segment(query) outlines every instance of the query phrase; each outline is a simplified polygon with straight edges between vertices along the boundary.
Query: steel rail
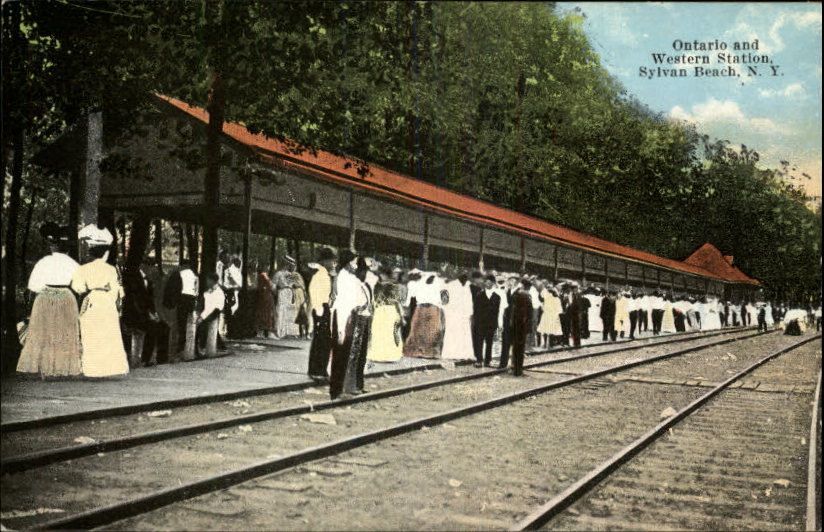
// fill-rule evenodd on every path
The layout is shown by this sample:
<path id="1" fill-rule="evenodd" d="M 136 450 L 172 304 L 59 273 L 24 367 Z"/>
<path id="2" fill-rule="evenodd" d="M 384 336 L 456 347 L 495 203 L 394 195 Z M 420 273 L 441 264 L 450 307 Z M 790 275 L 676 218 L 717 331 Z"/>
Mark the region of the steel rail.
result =
<path id="1" fill-rule="evenodd" d="M 72 445 L 0 458 L 0 473 L 7 474 L 17 473 L 59 462 L 107 452 L 117 451 L 176 438 L 194 435 L 240 425 L 255 423 L 378 400 L 448 385 L 486 378 L 505 373 L 507 369 L 494 369 L 480 372 L 388 389 L 331 401 L 285 407 L 211 421 L 152 431 L 83 444 Z M 523 369 L 529 369 L 634 350 L 708 338 L 728 333 L 723 333 L 640 344 L 602 351 L 525 364 Z M 701 349 L 750 338 L 770 333 L 754 333 L 692 347 Z M 690 350 L 681 350 L 684 354 Z"/>
<path id="2" fill-rule="evenodd" d="M 84 529 L 102 526 L 189 499 L 309 462 L 394 437 L 506 405 L 557 389 L 639 366 L 683 355 L 718 345 L 736 341 L 740 338 L 732 338 L 629 362 L 603 369 L 530 388 L 448 411 L 416 419 L 304 449 L 280 458 L 267 460 L 176 486 L 152 492 L 130 499 L 45 522 L 36 527 L 42 529 Z"/>
<path id="3" fill-rule="evenodd" d="M 210 395 L 163 400 L 139 404 L 97 409 L 88 411 L 53 416 L 39 419 L 0 423 L 0 430 L 7 433 L 81 421 L 93 420 L 119 416 L 124 416 L 149 411 L 200 405 L 246 398 L 301 390 L 317 386 L 314 381 L 308 380 L 303 382 L 249 389 Z M 397 375 L 422 371 L 443 369 L 441 362 L 411 367 L 392 369 L 378 373 L 365 374 L 365 378 L 375 378 L 387 375 Z M 702 335 L 701 331 L 691 331 L 668 334 L 668 339 L 676 336 L 707 337 L 752 329 L 755 327 L 734 327 L 712 334 Z M 557 349 L 538 350 L 527 353 L 527 357 L 579 349 L 574 347 L 562 347 Z M 648 338 L 618 340 L 613 344 L 623 344 L 650 339 Z M 474 361 L 457 361 L 456 365 L 469 365 Z M 606 344 L 600 343 L 585 347 L 590 347 Z"/>
<path id="4" fill-rule="evenodd" d="M 821 368 L 819 368 L 819 374 L 816 387 L 812 409 L 810 435 L 808 440 L 809 444 L 808 471 L 806 521 L 806 530 L 810 532 L 821 530 L 819 510 L 820 498 L 820 486 L 818 485 L 820 470 L 818 447 L 819 443 L 819 428 L 822 422 L 821 415 L 821 391 L 822 379 Z"/>
<path id="5" fill-rule="evenodd" d="M 668 431 L 673 426 L 697 410 L 711 399 L 729 387 L 732 383 L 753 371 L 770 360 L 820 338 L 820 334 L 774 352 L 762 358 L 730 377 L 671 416 L 600 464 L 563 491 L 529 514 L 510 529 L 515 531 L 539 529 L 554 517 L 578 500 L 596 485 L 606 478 L 615 470 Z"/>

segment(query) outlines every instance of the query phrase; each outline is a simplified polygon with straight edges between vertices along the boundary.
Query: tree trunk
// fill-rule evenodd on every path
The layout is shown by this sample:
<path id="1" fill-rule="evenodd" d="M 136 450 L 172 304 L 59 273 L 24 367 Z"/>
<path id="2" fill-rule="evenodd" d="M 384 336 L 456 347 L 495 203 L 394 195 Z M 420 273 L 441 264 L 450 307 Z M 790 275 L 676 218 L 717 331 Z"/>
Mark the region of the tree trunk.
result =
<path id="1" fill-rule="evenodd" d="M 208 272 L 214 272 L 218 256 L 218 214 L 220 195 L 220 161 L 221 139 L 225 110 L 225 95 L 222 78 L 221 59 L 221 16 L 223 5 L 222 0 L 203 0 L 203 22 L 205 29 L 210 85 L 207 107 L 209 118 L 205 151 L 206 163 L 204 189 L 203 248 L 201 271 L 201 278 Z"/>
<path id="2" fill-rule="evenodd" d="M 27 212 L 23 235 L 20 256 L 20 263 L 23 267 L 25 269 L 26 264 L 28 243 L 33 214 L 34 206 L 36 199 L 36 191 L 32 190 Z"/>
<path id="3" fill-rule="evenodd" d="M 18 307 L 17 302 L 17 225 L 19 214 L 23 173 L 24 151 L 24 137 L 23 108 L 18 97 L 23 89 L 22 85 L 25 79 L 23 71 L 24 65 L 25 42 L 20 32 L 21 18 L 21 2 L 13 2 L 8 6 L 7 17 L 8 27 L 11 34 L 11 50 L 5 50 L 12 55 L 9 61 L 12 67 L 3 79 L 14 76 L 7 86 L 9 90 L 8 94 L 4 94 L 10 109 L 10 131 L 13 151 L 12 160 L 12 180 L 10 190 L 8 211 L 3 214 L 6 222 L 5 255 L 5 272 L 3 290 L 2 335 L 2 370 L 4 374 L 15 369 L 21 348 L 16 328 Z"/>
<path id="4" fill-rule="evenodd" d="M 3 337 L 2 347 L 3 353 L 3 372 L 14 371 L 21 349 L 16 325 L 18 317 L 17 294 L 17 225 L 19 214 L 22 183 L 23 159 L 24 140 L 23 129 L 19 123 L 14 125 L 12 136 L 13 149 L 12 164 L 12 181 L 10 191 L 8 212 L 6 213 L 5 266 L 5 276 L 2 325 Z"/>
<path id="5" fill-rule="evenodd" d="M 151 226 L 151 219 L 146 216 L 139 216 L 133 221 L 129 237 L 128 254 L 126 258 L 125 271 L 130 274 L 135 273 L 139 270 L 142 260 L 148 246 Z"/>

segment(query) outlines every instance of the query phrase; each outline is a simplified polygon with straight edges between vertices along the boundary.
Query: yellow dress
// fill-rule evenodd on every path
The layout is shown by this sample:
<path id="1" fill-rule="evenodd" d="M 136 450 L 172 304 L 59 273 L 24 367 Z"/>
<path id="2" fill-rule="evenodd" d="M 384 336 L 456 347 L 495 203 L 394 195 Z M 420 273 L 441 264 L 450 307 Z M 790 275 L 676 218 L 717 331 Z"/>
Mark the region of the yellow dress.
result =
<path id="1" fill-rule="evenodd" d="M 83 375 L 89 377 L 108 377 L 128 374 L 129 370 L 128 362 L 122 339 L 117 306 L 117 300 L 124 296 L 115 268 L 100 258 L 79 267 L 73 275 L 71 286 L 76 293 L 83 297 L 79 319 L 82 350 L 81 361 Z"/>
<path id="2" fill-rule="evenodd" d="M 399 295 L 396 284 L 391 283 L 379 283 L 375 290 L 375 305 L 366 359 L 377 362 L 395 362 L 401 359 L 403 355 L 403 343 L 400 333 L 401 317 L 399 313 L 397 303 Z"/>

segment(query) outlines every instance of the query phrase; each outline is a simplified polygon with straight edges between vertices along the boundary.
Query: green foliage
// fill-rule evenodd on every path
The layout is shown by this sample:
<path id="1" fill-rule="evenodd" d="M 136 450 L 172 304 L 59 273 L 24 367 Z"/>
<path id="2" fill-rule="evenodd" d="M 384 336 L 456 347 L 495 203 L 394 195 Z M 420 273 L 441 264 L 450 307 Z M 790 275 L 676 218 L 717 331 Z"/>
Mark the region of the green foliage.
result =
<path id="1" fill-rule="evenodd" d="M 736 264 L 786 298 L 819 291 L 821 216 L 809 210 L 790 165 L 769 171 L 759 167 L 757 151 L 706 138 L 691 127 L 664 119 L 633 99 L 601 66 L 576 14 L 560 16 L 549 3 L 379 2 L 296 2 L 195 0 L 73 3 L 43 0 L 25 3 L 24 24 L 29 47 L 27 130 L 33 143 L 46 145 L 89 108 L 104 108 L 108 136 L 140 126 L 152 91 L 172 95 L 197 105 L 206 106 L 210 66 L 220 70 L 226 93 L 226 117 L 270 136 L 347 155 L 360 162 L 378 164 L 615 241 L 680 259 L 707 240 L 736 257 Z M 202 162 L 202 135 L 170 135 L 168 148 L 194 165 Z M 207 4 L 215 16 L 203 16 Z"/>

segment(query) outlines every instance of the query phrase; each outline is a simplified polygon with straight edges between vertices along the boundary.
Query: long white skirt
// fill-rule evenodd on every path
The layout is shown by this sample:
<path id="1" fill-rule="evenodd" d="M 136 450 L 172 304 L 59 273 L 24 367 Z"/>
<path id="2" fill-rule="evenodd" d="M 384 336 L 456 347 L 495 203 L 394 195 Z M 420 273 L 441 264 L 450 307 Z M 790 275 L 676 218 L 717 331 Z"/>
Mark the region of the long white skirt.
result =
<path id="1" fill-rule="evenodd" d="M 449 309 L 449 304 L 444 309 L 445 320 L 444 333 L 444 341 L 441 358 L 454 360 L 471 359 L 474 357 L 471 330 L 471 324 L 470 317 L 461 312 Z"/>

